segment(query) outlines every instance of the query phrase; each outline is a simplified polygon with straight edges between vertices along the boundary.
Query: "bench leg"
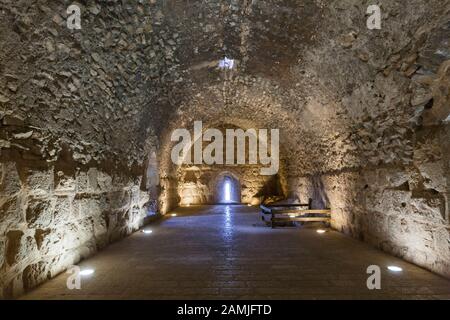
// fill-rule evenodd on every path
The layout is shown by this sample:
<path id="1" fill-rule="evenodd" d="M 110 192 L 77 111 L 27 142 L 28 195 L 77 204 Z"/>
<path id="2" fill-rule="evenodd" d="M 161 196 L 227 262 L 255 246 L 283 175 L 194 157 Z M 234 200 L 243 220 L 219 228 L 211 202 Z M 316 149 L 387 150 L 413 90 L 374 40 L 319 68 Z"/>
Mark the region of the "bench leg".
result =
<path id="1" fill-rule="evenodd" d="M 274 229 L 275 227 L 275 216 L 273 212 L 271 215 L 271 228 Z"/>

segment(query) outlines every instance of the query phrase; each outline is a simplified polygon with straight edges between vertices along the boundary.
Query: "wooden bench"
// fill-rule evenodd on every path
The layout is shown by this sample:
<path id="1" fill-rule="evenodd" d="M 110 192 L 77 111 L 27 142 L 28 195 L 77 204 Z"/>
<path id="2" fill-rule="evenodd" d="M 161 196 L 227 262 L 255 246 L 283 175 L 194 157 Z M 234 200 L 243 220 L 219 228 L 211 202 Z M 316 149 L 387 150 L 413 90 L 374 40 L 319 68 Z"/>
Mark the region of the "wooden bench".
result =
<path id="1" fill-rule="evenodd" d="M 321 222 L 329 224 L 331 220 L 331 209 L 311 209 L 311 203 L 309 204 L 290 204 L 276 205 L 278 204 L 270 205 L 261 205 L 261 217 L 264 222 L 269 225 L 273 228 L 275 228 L 277 223 L 282 222 Z"/>

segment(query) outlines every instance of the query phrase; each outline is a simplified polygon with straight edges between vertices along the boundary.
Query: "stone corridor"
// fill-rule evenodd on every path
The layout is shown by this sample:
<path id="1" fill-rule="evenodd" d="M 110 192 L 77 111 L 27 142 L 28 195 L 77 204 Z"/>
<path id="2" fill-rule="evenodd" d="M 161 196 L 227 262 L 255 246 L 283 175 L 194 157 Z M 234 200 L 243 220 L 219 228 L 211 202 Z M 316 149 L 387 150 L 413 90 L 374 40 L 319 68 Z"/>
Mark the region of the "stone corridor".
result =
<path id="1" fill-rule="evenodd" d="M 180 208 L 155 223 L 148 225 L 144 230 L 152 230 L 151 235 L 138 232 L 125 239 L 115 243 L 93 257 L 80 263 L 81 269 L 90 268 L 95 270 L 94 275 L 83 277 L 80 290 L 67 290 L 66 283 L 69 274 L 61 274 L 23 297 L 25 299 L 262 299 L 450 299 L 450 282 L 430 272 L 374 249 L 363 243 L 331 230 L 325 234 L 318 234 L 314 226 L 270 229 L 263 225 L 255 207 L 241 206 L 192 206 L 188 208 Z M 376 264 L 380 266 L 382 271 L 381 290 L 369 291 L 366 286 L 366 267 Z M 403 267 L 403 272 L 398 274 L 386 270 L 388 264 Z"/>
<path id="2" fill-rule="evenodd" d="M 0 300 L 47 298 L 167 299 L 184 298 L 450 298 L 450 0 L 210 0 L 0 1 Z M 320 234 L 309 228 L 268 229 L 260 225 L 256 207 L 273 205 L 296 205 L 303 219 L 316 219 L 311 211 L 327 212 L 332 233 Z M 66 290 L 67 270 L 78 264 L 96 269 L 93 276 L 83 278 L 81 290 Z M 367 266 L 378 264 L 383 272 L 381 291 L 366 290 Z M 388 272 L 386 268 L 390 264 L 404 267 L 401 275 Z M 153 229 L 151 235 L 138 232 L 145 226 Z M 244 205 L 227 207 L 213 206 L 224 203 Z M 164 217 L 156 223 L 148 224 L 155 217 Z"/>

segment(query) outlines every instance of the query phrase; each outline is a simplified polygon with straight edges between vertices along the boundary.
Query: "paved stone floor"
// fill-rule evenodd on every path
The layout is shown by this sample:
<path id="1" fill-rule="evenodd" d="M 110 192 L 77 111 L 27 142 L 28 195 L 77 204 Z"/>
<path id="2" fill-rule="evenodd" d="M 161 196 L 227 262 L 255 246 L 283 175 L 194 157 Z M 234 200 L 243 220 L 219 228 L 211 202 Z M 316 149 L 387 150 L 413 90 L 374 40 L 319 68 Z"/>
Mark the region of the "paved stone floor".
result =
<path id="1" fill-rule="evenodd" d="M 24 297 L 24 299 L 258 299 L 450 299 L 450 281 L 370 247 L 336 232 L 318 234 L 313 227 L 280 228 L 273 230 L 262 225 L 256 208 L 241 206 L 206 206 L 177 209 L 175 217 L 170 216 L 146 227 L 152 230 L 153 234 L 136 233 L 128 238 L 111 245 L 103 251 L 79 264 L 83 268 L 94 268 L 95 274 L 82 278 L 81 290 L 68 290 L 66 286 L 67 274 L 62 274 L 44 284 Z M 382 290 L 369 291 L 366 286 L 366 267 L 376 264 L 382 268 Z M 397 275 L 385 269 L 389 265 L 397 265 L 405 270 Z"/>

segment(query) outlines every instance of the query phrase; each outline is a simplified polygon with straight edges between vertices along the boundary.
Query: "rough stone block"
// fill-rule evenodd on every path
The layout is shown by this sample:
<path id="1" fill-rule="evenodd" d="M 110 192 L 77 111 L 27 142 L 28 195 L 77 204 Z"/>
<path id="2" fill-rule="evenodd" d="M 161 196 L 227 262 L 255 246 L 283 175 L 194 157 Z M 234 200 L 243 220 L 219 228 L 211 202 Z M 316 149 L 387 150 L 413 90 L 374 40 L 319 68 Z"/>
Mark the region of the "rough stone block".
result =
<path id="1" fill-rule="evenodd" d="M 88 176 L 86 172 L 78 172 L 76 176 L 76 192 L 79 193 L 86 193 L 90 191 L 89 180 Z"/>
<path id="2" fill-rule="evenodd" d="M 7 235 L 7 242 L 6 259 L 7 263 L 11 266 L 22 261 L 26 258 L 31 259 L 37 254 L 37 246 L 34 238 L 30 235 L 26 235 L 21 231 L 16 230 L 12 231 L 9 231 Z"/>
<path id="3" fill-rule="evenodd" d="M 95 168 L 90 168 L 88 171 L 87 176 L 88 174 L 88 181 L 89 189 L 91 192 L 95 192 L 99 190 L 98 181 L 98 170 Z"/>
<path id="4" fill-rule="evenodd" d="M 18 193 L 21 189 L 21 181 L 15 164 L 10 162 L 0 163 L 0 195 L 5 196 L 10 196 Z"/>
<path id="5" fill-rule="evenodd" d="M 367 195 L 367 205 L 370 210 L 386 213 L 407 214 L 407 210 L 406 206 L 411 202 L 412 193 L 409 191 L 393 190 L 387 189 L 380 192 L 369 195 Z"/>
<path id="6" fill-rule="evenodd" d="M 44 229 L 46 230 L 38 229 L 36 230 L 35 237 L 38 248 L 42 256 L 53 256 L 58 255 L 73 247 L 72 243 L 70 243 L 71 239 L 70 237 L 66 235 L 66 231 L 65 226 L 57 229 Z"/>
<path id="7" fill-rule="evenodd" d="M 77 195 L 73 202 L 73 214 L 76 219 L 81 219 L 92 216 L 96 216 L 100 215 L 103 211 L 108 209 L 108 203 L 105 195 L 81 195 L 83 196 Z"/>
<path id="8" fill-rule="evenodd" d="M 444 213 L 445 207 L 442 199 L 436 198 L 412 198 L 410 205 L 408 202 L 407 207 L 411 209 L 411 213 L 431 223 L 444 224 Z"/>
<path id="9" fill-rule="evenodd" d="M 51 226 L 53 222 L 53 215 L 55 204 L 55 199 L 49 199 L 37 197 L 31 197 L 28 201 L 26 211 L 26 220 L 30 228 L 39 228 L 43 229 Z"/>
<path id="10" fill-rule="evenodd" d="M 147 203 L 150 201 L 150 197 L 148 193 L 149 192 L 141 191 L 139 193 L 139 200 L 138 204 L 141 208 L 142 207 Z"/>
<path id="11" fill-rule="evenodd" d="M 73 248 L 77 248 L 86 243 L 90 241 L 94 238 L 94 231 L 93 222 L 91 218 L 88 218 L 77 221 L 76 223 L 70 223 L 61 229 L 63 233 L 63 244 L 65 248 L 69 249 Z"/>
<path id="12" fill-rule="evenodd" d="M 400 188 L 404 185 L 407 184 L 411 177 L 409 172 L 406 172 L 399 168 L 397 169 L 393 169 L 386 172 L 386 176 L 388 184 L 388 187 L 393 188 Z"/>
<path id="13" fill-rule="evenodd" d="M 116 188 L 120 188 L 121 186 L 112 183 L 112 177 L 96 168 L 91 168 L 86 172 L 81 171 L 76 174 L 76 178 L 77 192 L 80 193 L 93 193 L 110 191 Z"/>
<path id="14" fill-rule="evenodd" d="M 365 184 L 368 184 L 370 188 L 371 187 L 374 185 L 373 181 L 377 181 L 378 176 L 378 172 L 375 170 L 368 170 L 363 172 L 363 176 Z"/>
<path id="15" fill-rule="evenodd" d="M 105 247 L 108 241 L 108 230 L 107 219 L 106 214 L 103 214 L 99 216 L 95 216 L 93 219 L 94 227 L 94 234 L 96 242 L 98 248 L 102 248 Z"/>
<path id="16" fill-rule="evenodd" d="M 24 269 L 22 278 L 23 280 L 23 286 L 25 290 L 28 290 L 35 287 L 49 278 L 48 267 L 48 263 L 44 261 L 40 261 L 40 262 L 29 265 Z"/>
<path id="17" fill-rule="evenodd" d="M 118 223 L 118 213 L 116 212 L 105 212 L 105 215 L 104 215 L 107 228 L 108 228 L 108 233 L 111 233 L 117 227 Z"/>
<path id="18" fill-rule="evenodd" d="M 19 196 L 3 197 L 0 198 L 0 235 L 3 235 L 9 230 L 18 228 L 24 222 L 23 205 L 22 206 L 24 196 L 20 195 Z"/>
<path id="19" fill-rule="evenodd" d="M 54 189 L 54 177 L 53 168 L 49 168 L 51 169 L 45 170 L 27 169 L 26 187 L 32 195 L 38 195 L 42 196 L 49 195 Z"/>
<path id="20" fill-rule="evenodd" d="M 444 164 L 442 160 L 437 162 L 425 163 L 421 164 L 418 168 L 419 168 L 420 172 L 424 179 L 424 187 L 427 189 L 433 189 L 439 192 L 446 192 L 447 185 L 446 174 L 444 170 Z"/>
<path id="21" fill-rule="evenodd" d="M 0 238 L 0 270 L 1 270 L 5 262 L 6 246 L 6 238 L 2 238 L 4 237 Z"/>
<path id="22" fill-rule="evenodd" d="M 59 194 L 68 194 L 76 192 L 76 182 L 74 177 L 65 175 L 62 171 L 61 171 L 56 174 L 56 179 L 55 192 Z"/>
<path id="23" fill-rule="evenodd" d="M 443 228 L 439 228 L 441 229 L 436 230 L 434 234 L 434 240 L 433 248 L 434 250 L 437 254 L 439 256 L 444 260 L 448 261 L 450 264 L 450 230 Z"/>
<path id="24" fill-rule="evenodd" d="M 80 255 L 75 251 L 77 250 L 73 250 L 66 252 L 54 256 L 49 259 L 49 273 L 51 277 L 53 277 L 73 266 L 77 264 L 80 260 L 81 259 Z"/>
<path id="25" fill-rule="evenodd" d="M 387 228 L 387 232 L 384 237 L 385 239 L 389 240 L 393 243 L 397 244 L 399 246 L 405 246 L 408 241 L 408 236 L 410 233 L 410 220 L 403 215 L 395 214 L 391 214 L 386 218 Z"/>
<path id="26" fill-rule="evenodd" d="M 38 250 L 40 250 L 41 249 L 45 239 L 47 238 L 47 235 L 51 233 L 51 229 L 36 229 L 35 232 L 34 238 L 35 238 Z M 56 244 L 56 242 L 53 243 Z"/>
<path id="27" fill-rule="evenodd" d="M 56 227 L 64 224 L 75 219 L 76 218 L 73 212 L 73 198 L 69 196 L 70 197 L 65 197 L 61 196 L 63 197 L 56 197 L 55 200 L 55 205 L 53 219 L 52 227 Z"/>
<path id="28" fill-rule="evenodd" d="M 139 186 L 133 186 L 130 191 L 131 197 L 131 203 L 135 204 L 139 203 L 139 200 L 140 190 Z"/>
<path id="29" fill-rule="evenodd" d="M 368 234 L 372 235 L 374 238 L 378 239 L 382 239 L 387 234 L 388 230 L 388 216 L 383 213 L 379 212 L 368 212 L 365 216 L 365 221 L 364 225 L 368 225 L 366 229 Z"/>
<path id="30" fill-rule="evenodd" d="M 112 181 L 112 177 L 107 174 L 103 172 L 99 171 L 98 174 L 97 180 L 100 191 L 105 192 L 113 189 Z"/>
<path id="31" fill-rule="evenodd" d="M 109 207 L 112 209 L 117 209 L 126 207 L 130 206 L 131 199 L 131 195 L 130 191 L 126 190 L 120 190 L 122 191 L 117 191 L 108 193 L 107 198 L 108 196 Z"/>
<path id="32" fill-rule="evenodd" d="M 134 232 L 138 230 L 143 224 L 144 219 L 146 216 L 145 210 L 141 210 L 139 206 L 134 206 L 130 211 L 130 220 L 128 223 L 131 229 L 131 232 Z"/>
<path id="33" fill-rule="evenodd" d="M 132 212 L 131 208 L 127 208 L 125 209 L 119 210 L 117 216 L 118 220 L 117 221 L 119 227 L 125 227 L 129 224 L 131 220 L 131 216 Z"/>

